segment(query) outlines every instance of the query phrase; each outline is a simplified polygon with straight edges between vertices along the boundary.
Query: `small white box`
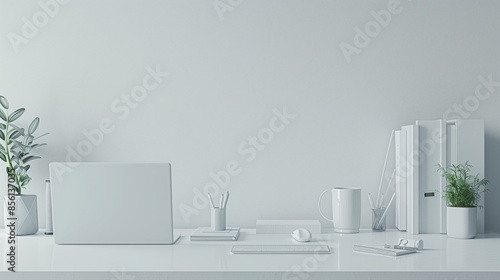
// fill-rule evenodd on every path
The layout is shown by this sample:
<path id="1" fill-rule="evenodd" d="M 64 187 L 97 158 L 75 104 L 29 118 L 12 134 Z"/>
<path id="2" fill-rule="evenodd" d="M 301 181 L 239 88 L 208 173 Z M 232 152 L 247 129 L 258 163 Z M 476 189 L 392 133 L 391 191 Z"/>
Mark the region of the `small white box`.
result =
<path id="1" fill-rule="evenodd" d="M 296 229 L 300 228 L 304 228 L 308 230 L 313 234 L 321 234 L 321 223 L 317 220 L 257 220 L 256 225 L 256 234 L 290 234 Z"/>

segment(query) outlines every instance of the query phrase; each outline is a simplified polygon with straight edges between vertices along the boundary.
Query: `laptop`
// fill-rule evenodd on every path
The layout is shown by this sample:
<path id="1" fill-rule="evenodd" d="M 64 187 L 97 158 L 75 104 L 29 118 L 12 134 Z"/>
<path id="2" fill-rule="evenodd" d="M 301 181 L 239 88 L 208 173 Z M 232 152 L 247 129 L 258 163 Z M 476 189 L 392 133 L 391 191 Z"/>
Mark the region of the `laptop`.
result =
<path id="1" fill-rule="evenodd" d="M 172 199 L 171 182 L 171 165 L 167 163 L 76 163 L 54 162 L 49 164 L 52 192 L 54 239 L 56 244 L 174 244 L 176 239 L 173 234 Z"/>

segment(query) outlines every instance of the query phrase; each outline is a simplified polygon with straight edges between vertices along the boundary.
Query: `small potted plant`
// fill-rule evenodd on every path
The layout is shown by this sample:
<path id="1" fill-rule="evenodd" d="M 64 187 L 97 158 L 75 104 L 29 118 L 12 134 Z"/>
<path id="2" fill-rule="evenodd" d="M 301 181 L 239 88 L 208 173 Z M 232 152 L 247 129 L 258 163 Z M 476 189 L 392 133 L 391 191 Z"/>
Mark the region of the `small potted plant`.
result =
<path id="1" fill-rule="evenodd" d="M 477 232 L 477 207 L 483 207 L 478 205 L 480 195 L 486 191 L 486 185 L 490 182 L 485 179 L 479 179 L 479 174 L 475 175 L 470 174 L 472 166 L 467 162 L 464 164 L 460 164 L 445 168 L 440 165 L 438 170 L 448 183 L 444 192 L 443 196 L 447 203 L 447 235 L 454 238 L 474 238 Z"/>
<path id="2" fill-rule="evenodd" d="M 41 158 L 30 153 L 46 143 L 36 143 L 37 139 L 48 133 L 35 137 L 34 134 L 41 120 L 37 117 L 32 121 L 27 129 L 21 128 L 13 123 L 25 113 L 25 108 L 18 109 L 9 114 L 9 104 L 7 100 L 4 96 L 0 96 L 0 159 L 6 163 L 8 193 L 4 200 L 4 219 L 6 227 L 13 221 L 15 221 L 15 235 L 27 235 L 36 233 L 38 229 L 37 203 L 35 195 L 30 195 L 22 194 L 22 190 L 26 187 L 31 180 L 31 178 L 28 174 L 30 167 L 29 163 L 33 160 Z"/>

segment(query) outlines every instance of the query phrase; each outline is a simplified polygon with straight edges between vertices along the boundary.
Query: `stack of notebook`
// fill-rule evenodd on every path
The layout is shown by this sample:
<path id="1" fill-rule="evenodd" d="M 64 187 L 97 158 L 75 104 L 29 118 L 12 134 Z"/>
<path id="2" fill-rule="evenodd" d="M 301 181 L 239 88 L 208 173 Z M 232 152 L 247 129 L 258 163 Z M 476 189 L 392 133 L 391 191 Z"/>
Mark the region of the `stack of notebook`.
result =
<path id="1" fill-rule="evenodd" d="M 198 227 L 191 235 L 191 241 L 234 241 L 238 240 L 240 232 L 240 227 L 234 228 L 228 228 L 224 231 L 212 231 L 211 228 L 205 227 Z"/>
<path id="2" fill-rule="evenodd" d="M 368 253 L 375 254 L 390 256 L 397 256 L 409 254 L 414 253 L 416 253 L 416 250 L 408 249 L 409 250 L 402 249 L 386 248 L 383 246 L 370 246 L 354 245 L 353 251 L 358 252 Z"/>

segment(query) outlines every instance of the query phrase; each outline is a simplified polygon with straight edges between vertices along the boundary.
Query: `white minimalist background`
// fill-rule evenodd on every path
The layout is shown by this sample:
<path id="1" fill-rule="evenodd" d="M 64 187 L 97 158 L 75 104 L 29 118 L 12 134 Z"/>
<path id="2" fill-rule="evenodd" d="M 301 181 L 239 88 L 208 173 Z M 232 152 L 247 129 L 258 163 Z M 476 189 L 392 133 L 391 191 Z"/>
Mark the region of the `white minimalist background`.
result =
<path id="1" fill-rule="evenodd" d="M 79 147 L 85 151 L 81 161 L 149 162 L 171 161 L 173 168 L 174 215 L 175 227 L 194 227 L 209 224 L 209 208 L 197 208 L 192 201 L 212 179 L 209 173 L 224 170 L 228 162 L 237 161 L 241 170 L 224 190 L 229 190 L 228 225 L 254 228 L 256 219 L 321 219 L 316 206 L 318 196 L 325 189 L 337 185 L 363 187 L 362 227 L 371 226 L 367 192 L 376 193 L 391 130 L 419 119 L 437 119 L 467 103 L 460 113 L 451 113 L 449 118 L 484 118 L 486 125 L 486 176 L 491 182 L 485 205 L 487 230 L 499 232 L 500 164 L 500 85 L 494 85 L 490 97 L 475 103 L 473 98 L 480 76 L 500 82 L 500 1 L 402 1 L 386 26 L 373 31 L 370 41 L 347 59 L 339 45 L 344 42 L 355 47 L 356 27 L 362 30 L 374 20 L 372 13 L 386 10 L 390 1 L 255 0 L 214 2 L 225 12 L 219 16 L 212 0 L 71 1 L 53 8 L 45 23 L 39 1 L 0 0 L 0 93 L 8 98 L 12 107 L 25 107 L 28 113 L 20 120 L 27 125 L 35 115 L 42 119 L 40 130 L 52 133 L 44 140 L 50 144 L 37 152 L 44 158 L 32 164 L 33 181 L 25 192 L 39 195 L 40 226 L 44 228 L 44 180 L 48 178 L 48 162 L 63 161 Z M 170 73 L 157 86 L 139 99 L 126 101 L 149 74 L 147 67 Z M 271 138 L 266 129 L 275 115 L 272 109 L 282 110 L 296 116 Z M 251 147 L 247 140 L 260 132 L 268 142 L 251 157 L 237 149 Z M 15 50 L 11 42 L 13 32 L 21 37 L 27 21 L 34 23 L 34 15 L 39 25 Z M 108 123 L 108 131 L 89 146 L 84 131 L 95 133 L 103 120 Z M 148 203 L 148 196 L 137 186 L 138 203 Z M 185 218 L 181 210 L 190 208 L 198 213 Z"/>

